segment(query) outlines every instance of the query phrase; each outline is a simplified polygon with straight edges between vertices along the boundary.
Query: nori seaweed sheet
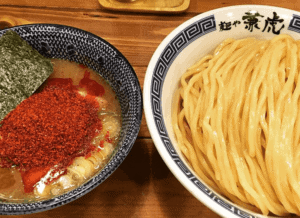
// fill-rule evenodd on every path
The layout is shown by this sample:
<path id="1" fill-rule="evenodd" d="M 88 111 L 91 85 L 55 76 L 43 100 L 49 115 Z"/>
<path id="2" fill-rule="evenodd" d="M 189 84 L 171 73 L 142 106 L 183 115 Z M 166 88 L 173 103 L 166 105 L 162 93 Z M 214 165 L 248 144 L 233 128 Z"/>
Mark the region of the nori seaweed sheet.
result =
<path id="1" fill-rule="evenodd" d="M 0 121 L 20 103 L 34 93 L 40 86 L 50 75 L 53 71 L 53 67 L 50 59 L 43 57 L 38 51 L 34 49 L 14 31 L 8 30 L 0 39 Z"/>

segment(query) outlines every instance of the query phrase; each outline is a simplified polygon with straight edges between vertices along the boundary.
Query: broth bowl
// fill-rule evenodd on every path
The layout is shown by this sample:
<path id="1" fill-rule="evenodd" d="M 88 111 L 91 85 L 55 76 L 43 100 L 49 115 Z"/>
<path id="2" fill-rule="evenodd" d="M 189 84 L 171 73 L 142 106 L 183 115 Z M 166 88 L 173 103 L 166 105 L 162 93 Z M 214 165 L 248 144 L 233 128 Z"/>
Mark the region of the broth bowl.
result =
<path id="1" fill-rule="evenodd" d="M 186 70 L 194 64 L 201 58 L 210 53 L 223 41 L 228 38 L 239 39 L 249 37 L 254 37 L 260 39 L 269 39 L 279 34 L 289 34 L 295 39 L 300 39 L 300 12 L 282 8 L 259 5 L 241 5 L 228 7 L 212 10 L 196 16 L 188 20 L 173 30 L 161 43 L 156 50 L 151 59 L 147 69 L 144 84 L 143 94 L 145 114 L 146 120 L 151 136 L 158 151 L 164 161 L 176 178 L 181 182 L 184 187 L 200 201 L 216 213 L 223 217 L 267 217 L 257 213 L 255 213 L 233 203 L 216 192 L 198 177 L 188 163 L 178 147 L 173 130 L 171 117 L 172 105 L 172 101 L 174 93 L 178 86 L 181 77 Z"/>
<path id="2" fill-rule="evenodd" d="M 139 82 L 134 70 L 126 58 L 112 45 L 100 37 L 88 32 L 73 27 L 53 24 L 31 24 L 8 28 L 0 31 L 0 37 L 8 30 L 13 30 L 41 54 L 46 57 L 73 61 L 86 66 L 102 76 L 109 84 L 115 92 L 119 101 L 121 108 L 122 123 L 119 141 L 110 158 L 107 164 L 91 178 L 77 188 L 60 195 L 51 198 L 51 199 L 36 201 L 28 203 L 0 203 L 0 215 L 16 215 L 40 212 L 58 207 L 75 200 L 91 191 L 99 185 L 105 180 L 119 167 L 130 151 L 137 137 L 140 127 L 142 116 L 142 95 Z"/>

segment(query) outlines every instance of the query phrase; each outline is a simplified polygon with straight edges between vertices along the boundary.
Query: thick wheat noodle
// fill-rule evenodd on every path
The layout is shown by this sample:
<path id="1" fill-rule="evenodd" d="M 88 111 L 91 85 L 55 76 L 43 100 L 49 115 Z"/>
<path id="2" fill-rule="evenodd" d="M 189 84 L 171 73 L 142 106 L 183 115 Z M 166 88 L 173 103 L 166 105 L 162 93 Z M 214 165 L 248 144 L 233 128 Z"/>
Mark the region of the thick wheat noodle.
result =
<path id="1" fill-rule="evenodd" d="M 255 211 L 259 210 L 263 214 L 274 214 L 280 216 L 290 214 L 300 215 L 300 148 L 299 144 L 300 136 L 300 117 L 298 113 L 300 105 L 300 83 L 299 79 L 300 65 L 300 42 L 287 35 L 280 35 L 268 40 L 260 40 L 253 38 L 239 39 L 241 40 L 228 39 L 221 43 L 212 54 L 204 57 L 186 71 L 181 78 L 179 87 L 173 100 L 172 123 L 178 146 L 195 172 L 205 183 L 218 192 L 241 206 Z"/>

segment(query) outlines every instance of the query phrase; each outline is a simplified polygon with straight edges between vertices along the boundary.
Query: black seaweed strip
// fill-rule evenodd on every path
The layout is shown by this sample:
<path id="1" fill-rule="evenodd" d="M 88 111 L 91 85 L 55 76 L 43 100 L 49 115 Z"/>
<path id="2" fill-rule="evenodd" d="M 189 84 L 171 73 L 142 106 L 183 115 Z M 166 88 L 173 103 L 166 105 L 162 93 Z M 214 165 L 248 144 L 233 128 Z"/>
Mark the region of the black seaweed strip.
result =
<path id="1" fill-rule="evenodd" d="M 8 30 L 0 39 L 0 121 L 12 110 L 26 98 L 33 94 L 39 87 L 49 76 L 52 73 L 53 69 L 50 59 L 44 57 L 35 50 L 15 32 Z"/>

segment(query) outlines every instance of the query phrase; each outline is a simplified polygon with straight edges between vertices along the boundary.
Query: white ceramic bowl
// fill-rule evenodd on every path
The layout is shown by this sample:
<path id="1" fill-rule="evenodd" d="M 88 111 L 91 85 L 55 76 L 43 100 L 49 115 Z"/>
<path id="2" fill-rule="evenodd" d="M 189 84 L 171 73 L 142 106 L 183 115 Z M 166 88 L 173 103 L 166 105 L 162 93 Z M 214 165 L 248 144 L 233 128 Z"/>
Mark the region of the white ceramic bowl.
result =
<path id="1" fill-rule="evenodd" d="M 290 10 L 276 7 L 253 5 L 243 5 L 222 8 L 206 12 L 190 19 L 182 24 L 174 30 L 164 39 L 155 52 L 149 64 L 146 74 L 143 93 L 145 115 L 148 127 L 155 145 L 161 156 L 171 171 L 177 178 L 195 197 L 212 210 L 223 217 L 265 217 L 261 215 L 251 212 L 232 203 L 215 192 L 199 178 L 186 162 L 178 148 L 176 142 L 171 124 L 171 112 L 173 93 L 178 86 L 179 80 L 182 74 L 199 59 L 208 53 L 214 50 L 217 45 L 227 38 L 238 38 L 253 37 L 267 39 L 274 37 L 277 34 L 287 33 L 296 39 L 300 39 L 300 12 Z M 280 16 L 274 21 L 274 15 Z M 252 18 L 257 18 L 256 22 Z"/>

